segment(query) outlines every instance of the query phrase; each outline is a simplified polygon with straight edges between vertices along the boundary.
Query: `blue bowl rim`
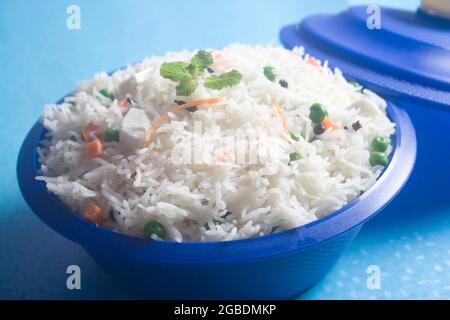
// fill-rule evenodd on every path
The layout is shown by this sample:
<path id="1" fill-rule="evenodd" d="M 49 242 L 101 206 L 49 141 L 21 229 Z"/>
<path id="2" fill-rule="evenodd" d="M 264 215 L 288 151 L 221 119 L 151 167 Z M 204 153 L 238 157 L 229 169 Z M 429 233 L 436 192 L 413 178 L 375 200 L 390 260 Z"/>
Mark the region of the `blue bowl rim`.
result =
<path id="1" fill-rule="evenodd" d="M 107 229 L 98 227 L 73 213 L 54 195 L 48 192 L 44 182 L 34 179 L 38 174 L 37 148 L 46 131 L 39 119 L 25 138 L 18 156 L 17 171 L 19 186 L 23 196 L 32 211 L 51 228 L 63 236 L 79 244 L 89 252 L 126 260 L 137 260 L 144 263 L 190 265 L 203 265 L 241 263 L 270 258 L 289 254 L 295 251 L 304 250 L 336 237 L 357 227 L 376 214 L 394 198 L 408 180 L 414 166 L 417 148 L 415 131 L 410 119 L 405 111 L 388 101 L 387 115 L 396 123 L 397 130 L 393 140 L 394 149 L 391 155 L 389 164 L 373 186 L 342 208 L 323 218 L 299 227 L 278 233 L 255 238 L 222 242 L 186 242 L 182 243 L 146 240 L 123 234 Z"/>

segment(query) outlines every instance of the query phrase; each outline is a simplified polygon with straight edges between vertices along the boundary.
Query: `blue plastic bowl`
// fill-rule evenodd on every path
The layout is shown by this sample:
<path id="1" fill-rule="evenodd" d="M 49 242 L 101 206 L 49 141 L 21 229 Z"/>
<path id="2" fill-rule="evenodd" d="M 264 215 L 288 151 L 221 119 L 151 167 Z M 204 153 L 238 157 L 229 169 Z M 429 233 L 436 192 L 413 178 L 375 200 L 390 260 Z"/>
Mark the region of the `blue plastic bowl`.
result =
<path id="1" fill-rule="evenodd" d="M 401 109 L 389 103 L 388 110 L 389 117 L 397 124 L 397 130 L 393 142 L 394 148 L 389 165 L 374 186 L 343 208 L 318 221 L 281 233 L 250 239 L 226 242 L 198 243 L 180 243 L 156 241 L 148 241 L 99 228 L 69 211 L 58 198 L 48 192 L 44 183 L 35 179 L 38 174 L 37 148 L 46 131 L 39 120 L 28 134 L 20 150 L 17 168 L 19 186 L 26 201 L 33 211 L 49 226 L 63 236 L 81 245 L 104 270 L 116 278 L 127 288 L 147 298 L 166 299 L 281 299 L 293 297 L 314 284 L 325 275 L 358 233 L 364 223 L 392 200 L 406 182 L 414 165 L 416 153 L 416 138 L 414 129 L 408 115 Z"/>

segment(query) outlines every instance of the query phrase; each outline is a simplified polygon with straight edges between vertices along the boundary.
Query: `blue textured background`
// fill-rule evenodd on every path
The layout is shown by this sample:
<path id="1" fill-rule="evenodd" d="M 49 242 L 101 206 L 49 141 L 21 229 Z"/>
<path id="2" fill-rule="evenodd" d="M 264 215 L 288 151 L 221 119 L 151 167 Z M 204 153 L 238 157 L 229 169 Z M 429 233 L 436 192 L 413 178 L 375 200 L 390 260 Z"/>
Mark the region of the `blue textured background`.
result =
<path id="1" fill-rule="evenodd" d="M 1 0 L 0 5 L 0 88 L 3 114 L 0 118 L 0 163 L 2 196 L 0 200 L 0 298 L 48 298 L 52 299 L 105 298 L 133 298 L 97 267 L 81 248 L 56 234 L 35 217 L 23 201 L 16 182 L 15 165 L 18 150 L 27 131 L 39 116 L 45 103 L 53 102 L 70 91 L 78 80 L 87 78 L 101 70 L 112 70 L 125 64 L 139 60 L 146 55 L 161 54 L 167 50 L 192 49 L 206 47 L 221 47 L 231 42 L 260 43 L 278 42 L 278 31 L 281 26 L 298 21 L 306 15 L 321 12 L 336 12 L 351 4 L 359 4 L 365 1 L 237 0 L 217 1 L 213 0 L 171 1 L 104 0 L 100 1 L 35 1 Z M 401 212 L 393 205 L 372 220 L 326 278 L 299 298 L 318 299 L 362 298 L 366 299 L 413 298 L 450 298 L 450 207 L 417 212 Z M 66 289 L 66 267 L 71 264 L 80 265 L 82 272 L 82 291 L 70 291 Z M 82 30 L 69 31 L 66 27 L 66 7 L 72 3 L 81 7 Z M 382 272 L 381 290 L 368 290 L 366 268 L 371 265 L 378 265 Z M 397 7 L 416 8 L 418 0 L 395 1 Z M 383 4 L 389 1 L 371 1 Z"/>

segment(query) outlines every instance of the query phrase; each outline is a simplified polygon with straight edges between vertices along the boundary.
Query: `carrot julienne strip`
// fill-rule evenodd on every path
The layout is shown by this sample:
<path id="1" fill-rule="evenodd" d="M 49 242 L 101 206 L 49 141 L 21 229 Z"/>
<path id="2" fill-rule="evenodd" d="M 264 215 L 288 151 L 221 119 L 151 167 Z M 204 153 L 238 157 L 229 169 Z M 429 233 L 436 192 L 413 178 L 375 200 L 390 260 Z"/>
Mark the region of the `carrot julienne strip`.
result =
<path id="1" fill-rule="evenodd" d="M 288 132 L 288 122 L 286 117 L 283 111 L 282 110 L 281 106 L 278 102 L 274 101 L 273 104 L 282 124 L 283 132 L 287 134 Z"/>
<path id="2" fill-rule="evenodd" d="M 315 58 L 314 57 L 310 57 L 307 61 L 307 63 L 314 66 L 319 67 L 321 66 L 320 62 Z"/>
<path id="3" fill-rule="evenodd" d="M 181 110 L 186 109 L 193 107 L 198 107 L 216 104 L 220 102 L 222 98 L 215 97 L 217 98 L 213 98 L 203 99 L 191 101 L 181 105 L 177 105 L 171 108 L 167 111 L 158 117 L 152 122 L 150 127 L 147 129 L 146 134 L 144 141 L 144 146 L 148 146 L 154 133 L 156 129 L 169 120 L 169 113 L 174 113 Z"/>

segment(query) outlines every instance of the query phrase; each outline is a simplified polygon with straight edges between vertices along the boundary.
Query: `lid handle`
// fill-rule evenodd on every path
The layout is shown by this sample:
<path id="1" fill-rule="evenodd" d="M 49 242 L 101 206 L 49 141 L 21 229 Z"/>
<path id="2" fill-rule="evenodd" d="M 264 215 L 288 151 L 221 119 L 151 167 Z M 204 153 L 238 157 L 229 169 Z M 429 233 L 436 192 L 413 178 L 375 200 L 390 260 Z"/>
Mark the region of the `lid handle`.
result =
<path id="1" fill-rule="evenodd" d="M 420 9 L 422 12 L 432 16 L 436 16 L 441 18 L 450 19 L 450 1 L 446 0 L 421 0 L 421 4 Z"/>

